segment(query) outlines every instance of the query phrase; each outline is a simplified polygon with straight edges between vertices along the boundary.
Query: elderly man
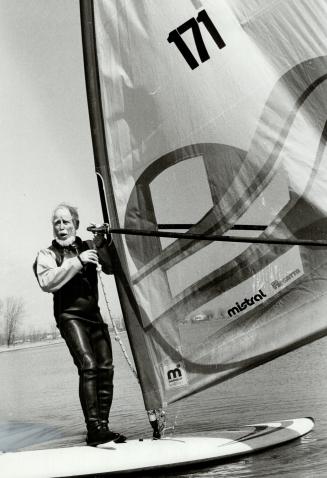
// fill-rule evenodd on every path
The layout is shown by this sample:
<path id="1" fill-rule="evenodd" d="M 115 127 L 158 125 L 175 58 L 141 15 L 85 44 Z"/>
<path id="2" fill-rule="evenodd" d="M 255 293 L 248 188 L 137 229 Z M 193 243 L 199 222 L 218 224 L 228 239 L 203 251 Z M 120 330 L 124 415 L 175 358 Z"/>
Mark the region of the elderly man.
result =
<path id="1" fill-rule="evenodd" d="M 63 202 L 54 210 L 52 219 L 54 239 L 49 247 L 40 251 L 34 264 L 34 268 L 39 284 L 43 291 L 53 293 L 54 305 L 54 315 L 59 329 L 69 349 L 79 373 L 79 396 L 87 428 L 87 434 L 86 441 L 88 445 L 93 446 L 110 441 L 121 442 L 125 441 L 125 437 L 110 430 L 108 426 L 108 421 L 113 395 L 113 371 L 111 343 L 107 326 L 102 319 L 98 303 L 97 268 L 100 263 L 105 274 L 112 273 L 110 261 L 110 247 L 103 235 L 97 235 L 94 241 L 83 241 L 75 235 L 79 225 L 79 219 L 77 209 Z"/>

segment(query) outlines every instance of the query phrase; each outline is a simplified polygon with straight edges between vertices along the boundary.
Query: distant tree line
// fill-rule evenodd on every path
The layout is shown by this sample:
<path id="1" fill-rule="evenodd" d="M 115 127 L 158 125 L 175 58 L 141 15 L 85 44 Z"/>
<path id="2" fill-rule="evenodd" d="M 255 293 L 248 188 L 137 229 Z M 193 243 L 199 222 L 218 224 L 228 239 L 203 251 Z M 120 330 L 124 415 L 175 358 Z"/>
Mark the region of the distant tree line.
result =
<path id="1" fill-rule="evenodd" d="M 25 305 L 24 300 L 20 297 L 12 296 L 8 296 L 4 300 L 0 300 L 0 344 L 9 346 L 14 344 L 17 338 L 20 324 L 22 319 L 25 314 Z"/>
<path id="2" fill-rule="evenodd" d="M 0 346 L 5 346 L 9 347 L 21 343 L 35 342 L 60 338 L 60 333 L 54 320 L 51 325 L 47 330 L 42 330 L 32 325 L 29 328 L 23 327 L 23 319 L 26 314 L 26 307 L 24 299 L 22 297 L 14 296 L 9 296 L 2 300 L 0 298 Z M 116 325 L 119 330 L 125 330 L 123 319 L 121 318 L 114 318 Z M 109 320 L 109 327 L 111 330 L 111 324 Z"/>
<path id="3" fill-rule="evenodd" d="M 222 321 L 227 319 L 228 317 L 226 314 L 226 310 L 221 307 L 220 307 L 215 311 L 211 309 L 204 309 L 197 313 L 186 316 L 183 321 L 181 322 L 186 324 L 189 323 L 193 323 L 205 321 Z"/>

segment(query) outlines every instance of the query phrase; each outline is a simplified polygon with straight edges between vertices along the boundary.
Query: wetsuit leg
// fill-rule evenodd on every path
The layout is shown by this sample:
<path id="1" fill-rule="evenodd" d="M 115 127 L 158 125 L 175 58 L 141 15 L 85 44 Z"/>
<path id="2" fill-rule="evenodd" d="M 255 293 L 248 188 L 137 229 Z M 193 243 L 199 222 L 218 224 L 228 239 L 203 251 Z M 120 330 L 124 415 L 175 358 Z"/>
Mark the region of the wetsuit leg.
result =
<path id="1" fill-rule="evenodd" d="M 97 364 L 97 388 L 98 400 L 99 416 L 101 423 L 104 428 L 108 429 L 109 414 L 113 397 L 113 378 L 114 370 L 112 356 L 112 347 L 107 324 L 103 323 L 99 326 L 94 326 L 92 331 L 91 338 L 93 348 Z"/>
<path id="2" fill-rule="evenodd" d="M 62 322 L 60 329 L 62 335 L 66 342 L 75 364 L 77 366 L 79 375 L 79 395 L 82 408 L 88 429 L 98 425 L 99 421 L 97 386 L 97 367 L 96 358 L 92 348 L 91 335 L 91 329 L 89 325 L 78 320 L 70 319 Z"/>

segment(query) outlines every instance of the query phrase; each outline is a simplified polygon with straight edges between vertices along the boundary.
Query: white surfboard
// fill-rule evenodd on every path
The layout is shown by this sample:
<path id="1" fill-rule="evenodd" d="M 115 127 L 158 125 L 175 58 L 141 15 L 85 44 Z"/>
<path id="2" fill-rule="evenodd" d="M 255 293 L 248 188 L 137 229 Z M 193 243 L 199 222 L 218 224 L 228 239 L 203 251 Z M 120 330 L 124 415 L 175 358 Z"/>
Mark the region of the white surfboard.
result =
<path id="1" fill-rule="evenodd" d="M 121 444 L 109 443 L 94 447 L 81 446 L 31 451 L 9 452 L 0 455 L 0 473 L 2 477 L 11 478 L 45 478 L 83 476 L 99 473 L 113 474 L 122 473 L 130 473 L 142 470 L 160 469 L 211 461 L 215 461 L 253 452 L 286 442 L 302 436 L 311 431 L 314 425 L 313 418 L 298 418 L 269 423 L 265 423 L 245 426 L 239 429 L 213 432 L 209 432 L 200 436 L 176 436 L 168 437 L 158 440 L 149 439 L 131 440 Z"/>

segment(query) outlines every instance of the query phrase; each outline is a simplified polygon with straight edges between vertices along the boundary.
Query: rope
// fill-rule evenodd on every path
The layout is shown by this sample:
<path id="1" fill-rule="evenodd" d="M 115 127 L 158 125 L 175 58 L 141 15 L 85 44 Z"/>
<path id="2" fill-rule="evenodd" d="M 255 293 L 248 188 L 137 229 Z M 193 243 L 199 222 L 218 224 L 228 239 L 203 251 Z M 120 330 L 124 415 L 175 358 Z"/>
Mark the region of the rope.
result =
<path id="1" fill-rule="evenodd" d="M 130 369 L 138 381 L 139 381 L 136 369 L 134 367 L 129 357 L 125 347 L 122 341 L 118 330 L 112 316 L 104 284 L 101 273 L 102 269 L 101 265 L 100 264 L 97 268 L 97 269 L 99 280 L 101 284 L 102 290 L 105 300 L 110 321 L 113 327 L 115 335 L 115 339 L 119 344 L 123 354 L 128 364 Z"/>
<path id="2" fill-rule="evenodd" d="M 100 264 L 98 264 L 97 269 L 98 277 L 101 284 L 102 291 L 105 299 L 107 309 L 109 316 L 110 321 L 114 330 L 115 335 L 115 339 L 119 344 L 123 354 L 128 364 L 131 371 L 139 383 L 137 372 L 132 363 L 129 357 L 125 347 L 120 337 L 120 335 L 112 316 L 106 292 L 104 283 L 102 279 L 102 268 Z M 166 415 L 163 409 L 156 410 L 147 411 L 149 420 L 154 430 L 153 434 L 154 438 L 159 439 L 164 433 L 166 429 Z M 174 430 L 176 422 L 176 419 L 173 427 L 168 427 Z"/>

